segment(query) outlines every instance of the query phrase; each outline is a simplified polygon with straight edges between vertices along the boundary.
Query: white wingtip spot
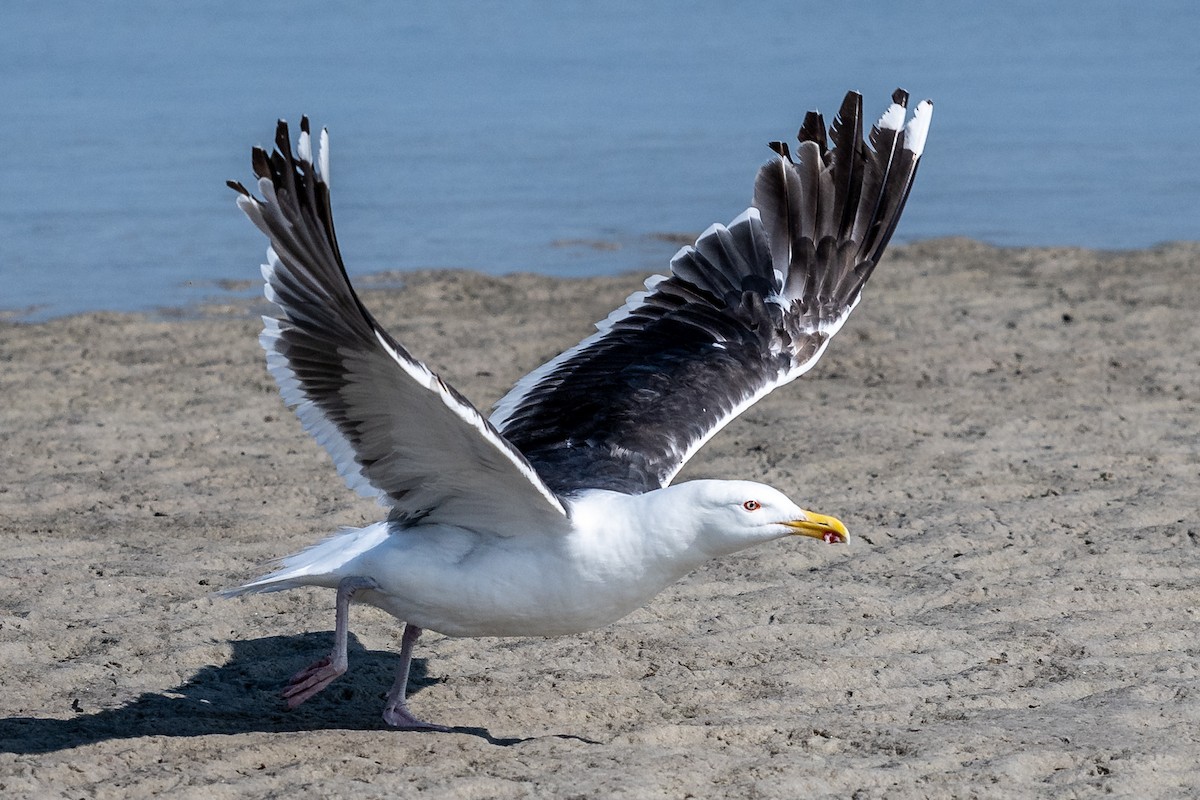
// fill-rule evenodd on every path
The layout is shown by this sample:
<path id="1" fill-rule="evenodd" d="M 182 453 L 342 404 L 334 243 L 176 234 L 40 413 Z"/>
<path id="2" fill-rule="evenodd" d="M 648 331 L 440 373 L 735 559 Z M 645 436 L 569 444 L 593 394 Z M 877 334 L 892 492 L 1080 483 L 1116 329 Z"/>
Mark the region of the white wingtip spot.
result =
<path id="1" fill-rule="evenodd" d="M 320 175 L 327 186 L 331 186 L 331 178 L 329 156 L 329 137 L 327 128 L 322 128 L 319 145 L 319 165 Z"/>
<path id="2" fill-rule="evenodd" d="M 930 100 L 923 100 L 915 109 L 913 118 L 905 125 L 905 147 L 919 157 L 923 152 L 934 106 Z"/>
<path id="3" fill-rule="evenodd" d="M 888 130 L 899 131 L 904 127 L 905 113 L 905 108 L 897 103 L 892 103 L 876 123 L 876 127 L 882 130 Z"/>
<path id="4" fill-rule="evenodd" d="M 311 138 L 309 132 L 305 131 L 301 131 L 298 142 L 298 154 L 302 162 L 312 163 L 312 159 Z"/>

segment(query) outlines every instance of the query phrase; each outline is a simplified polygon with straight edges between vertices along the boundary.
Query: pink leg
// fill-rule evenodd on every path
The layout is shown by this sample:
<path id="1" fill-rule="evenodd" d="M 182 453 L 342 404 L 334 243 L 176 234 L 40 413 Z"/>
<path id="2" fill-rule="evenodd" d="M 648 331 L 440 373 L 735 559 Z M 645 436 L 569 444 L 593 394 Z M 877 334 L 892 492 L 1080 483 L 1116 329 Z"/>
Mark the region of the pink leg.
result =
<path id="1" fill-rule="evenodd" d="M 350 605 L 355 594 L 360 590 L 377 588 L 377 584 L 369 578 L 351 577 L 341 581 L 337 590 L 334 648 L 330 654 L 293 676 L 282 694 L 290 710 L 294 709 L 321 691 L 334 680 L 346 672 L 348 665 L 348 618 Z"/>
<path id="2" fill-rule="evenodd" d="M 451 728 L 422 721 L 411 714 L 407 706 L 406 697 L 413 647 L 423 629 L 411 623 L 407 623 L 403 633 L 399 665 L 394 683 L 389 692 L 383 717 L 386 723 L 396 728 L 450 732 Z"/>

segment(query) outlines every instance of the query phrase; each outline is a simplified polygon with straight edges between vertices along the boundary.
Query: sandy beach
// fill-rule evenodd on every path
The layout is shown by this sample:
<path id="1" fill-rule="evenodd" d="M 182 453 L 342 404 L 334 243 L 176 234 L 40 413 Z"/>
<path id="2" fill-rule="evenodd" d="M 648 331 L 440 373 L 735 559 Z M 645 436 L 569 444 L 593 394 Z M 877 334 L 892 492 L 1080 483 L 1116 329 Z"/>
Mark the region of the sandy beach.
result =
<path id="1" fill-rule="evenodd" d="M 0 323 L 0 794 L 7 798 L 248 797 L 743 797 L 1186 797 L 1200 790 L 1200 352 L 1200 243 L 1129 252 L 999 248 L 950 238 L 891 249 L 857 309 L 813 373 L 768 397 L 715 438 L 679 477 L 755 478 L 781 488 L 804 506 L 844 519 L 853 537 L 847 547 L 781 540 L 705 566 L 621 622 L 589 634 L 553 639 L 421 639 L 410 700 L 418 716 L 463 727 L 451 734 L 388 731 L 379 717 L 399 644 L 400 625 L 372 608 L 353 613 L 350 672 L 298 711 L 287 712 L 278 696 L 285 681 L 331 646 L 333 592 L 309 590 L 223 601 L 211 593 L 256 575 L 266 561 L 302 548 L 338 527 L 375 521 L 382 510 L 352 494 L 279 398 L 256 341 L 261 302 L 229 303 L 162 317 L 95 313 L 31 325 Z M 397 276 L 404 288 L 364 292 L 365 303 L 400 341 L 484 409 L 520 376 L 584 336 L 646 276 L 575 280 L 428 271 Z"/>

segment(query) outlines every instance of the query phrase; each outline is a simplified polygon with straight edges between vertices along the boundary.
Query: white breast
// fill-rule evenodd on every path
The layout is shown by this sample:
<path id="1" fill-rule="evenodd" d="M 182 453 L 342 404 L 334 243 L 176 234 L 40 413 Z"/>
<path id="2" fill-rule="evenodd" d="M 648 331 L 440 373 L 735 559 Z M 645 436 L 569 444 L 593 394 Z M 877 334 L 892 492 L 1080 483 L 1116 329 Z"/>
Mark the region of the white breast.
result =
<path id="1" fill-rule="evenodd" d="M 632 612 L 704 559 L 679 558 L 676 550 L 622 522 L 621 515 L 608 508 L 602 517 L 582 511 L 573 515 L 574 529 L 568 534 L 528 534 L 506 538 L 449 528 L 424 528 L 396 534 L 345 566 L 345 570 L 375 579 L 381 590 L 365 594 L 362 599 L 406 621 L 451 636 L 549 636 L 581 632 L 606 625 Z"/>

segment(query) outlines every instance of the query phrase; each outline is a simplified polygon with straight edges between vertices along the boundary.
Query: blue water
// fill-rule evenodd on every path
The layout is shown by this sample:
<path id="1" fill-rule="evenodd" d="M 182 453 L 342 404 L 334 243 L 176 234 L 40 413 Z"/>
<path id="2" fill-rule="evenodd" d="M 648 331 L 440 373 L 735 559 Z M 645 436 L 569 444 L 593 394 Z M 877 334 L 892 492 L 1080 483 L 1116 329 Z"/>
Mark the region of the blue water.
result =
<path id="1" fill-rule="evenodd" d="M 307 115 L 331 129 L 335 212 L 344 255 L 353 274 L 419 267 L 464 267 L 498 273 L 524 270 L 572 276 L 662 267 L 676 247 L 655 234 L 694 233 L 738 214 L 748 202 L 755 168 L 770 156 L 766 141 L 791 135 L 810 106 L 833 112 L 848 87 L 864 91 L 871 115 L 882 110 L 894 85 L 935 100 L 936 111 L 925 159 L 897 240 L 962 234 L 999 244 L 1133 248 L 1200 236 L 1200 3 L 1186 0 L 971 4 L 949 2 L 603 3 L 469 2 L 338 4 L 325 2 L 51 3 L 9 1 L 0 8 L 0 309 L 22 309 L 29 320 L 90 309 L 147 309 L 201 300 L 219 292 L 216 281 L 256 278 L 265 242 L 236 211 L 225 178 L 249 179 L 248 146 L 271 141 L 274 118 Z"/>

